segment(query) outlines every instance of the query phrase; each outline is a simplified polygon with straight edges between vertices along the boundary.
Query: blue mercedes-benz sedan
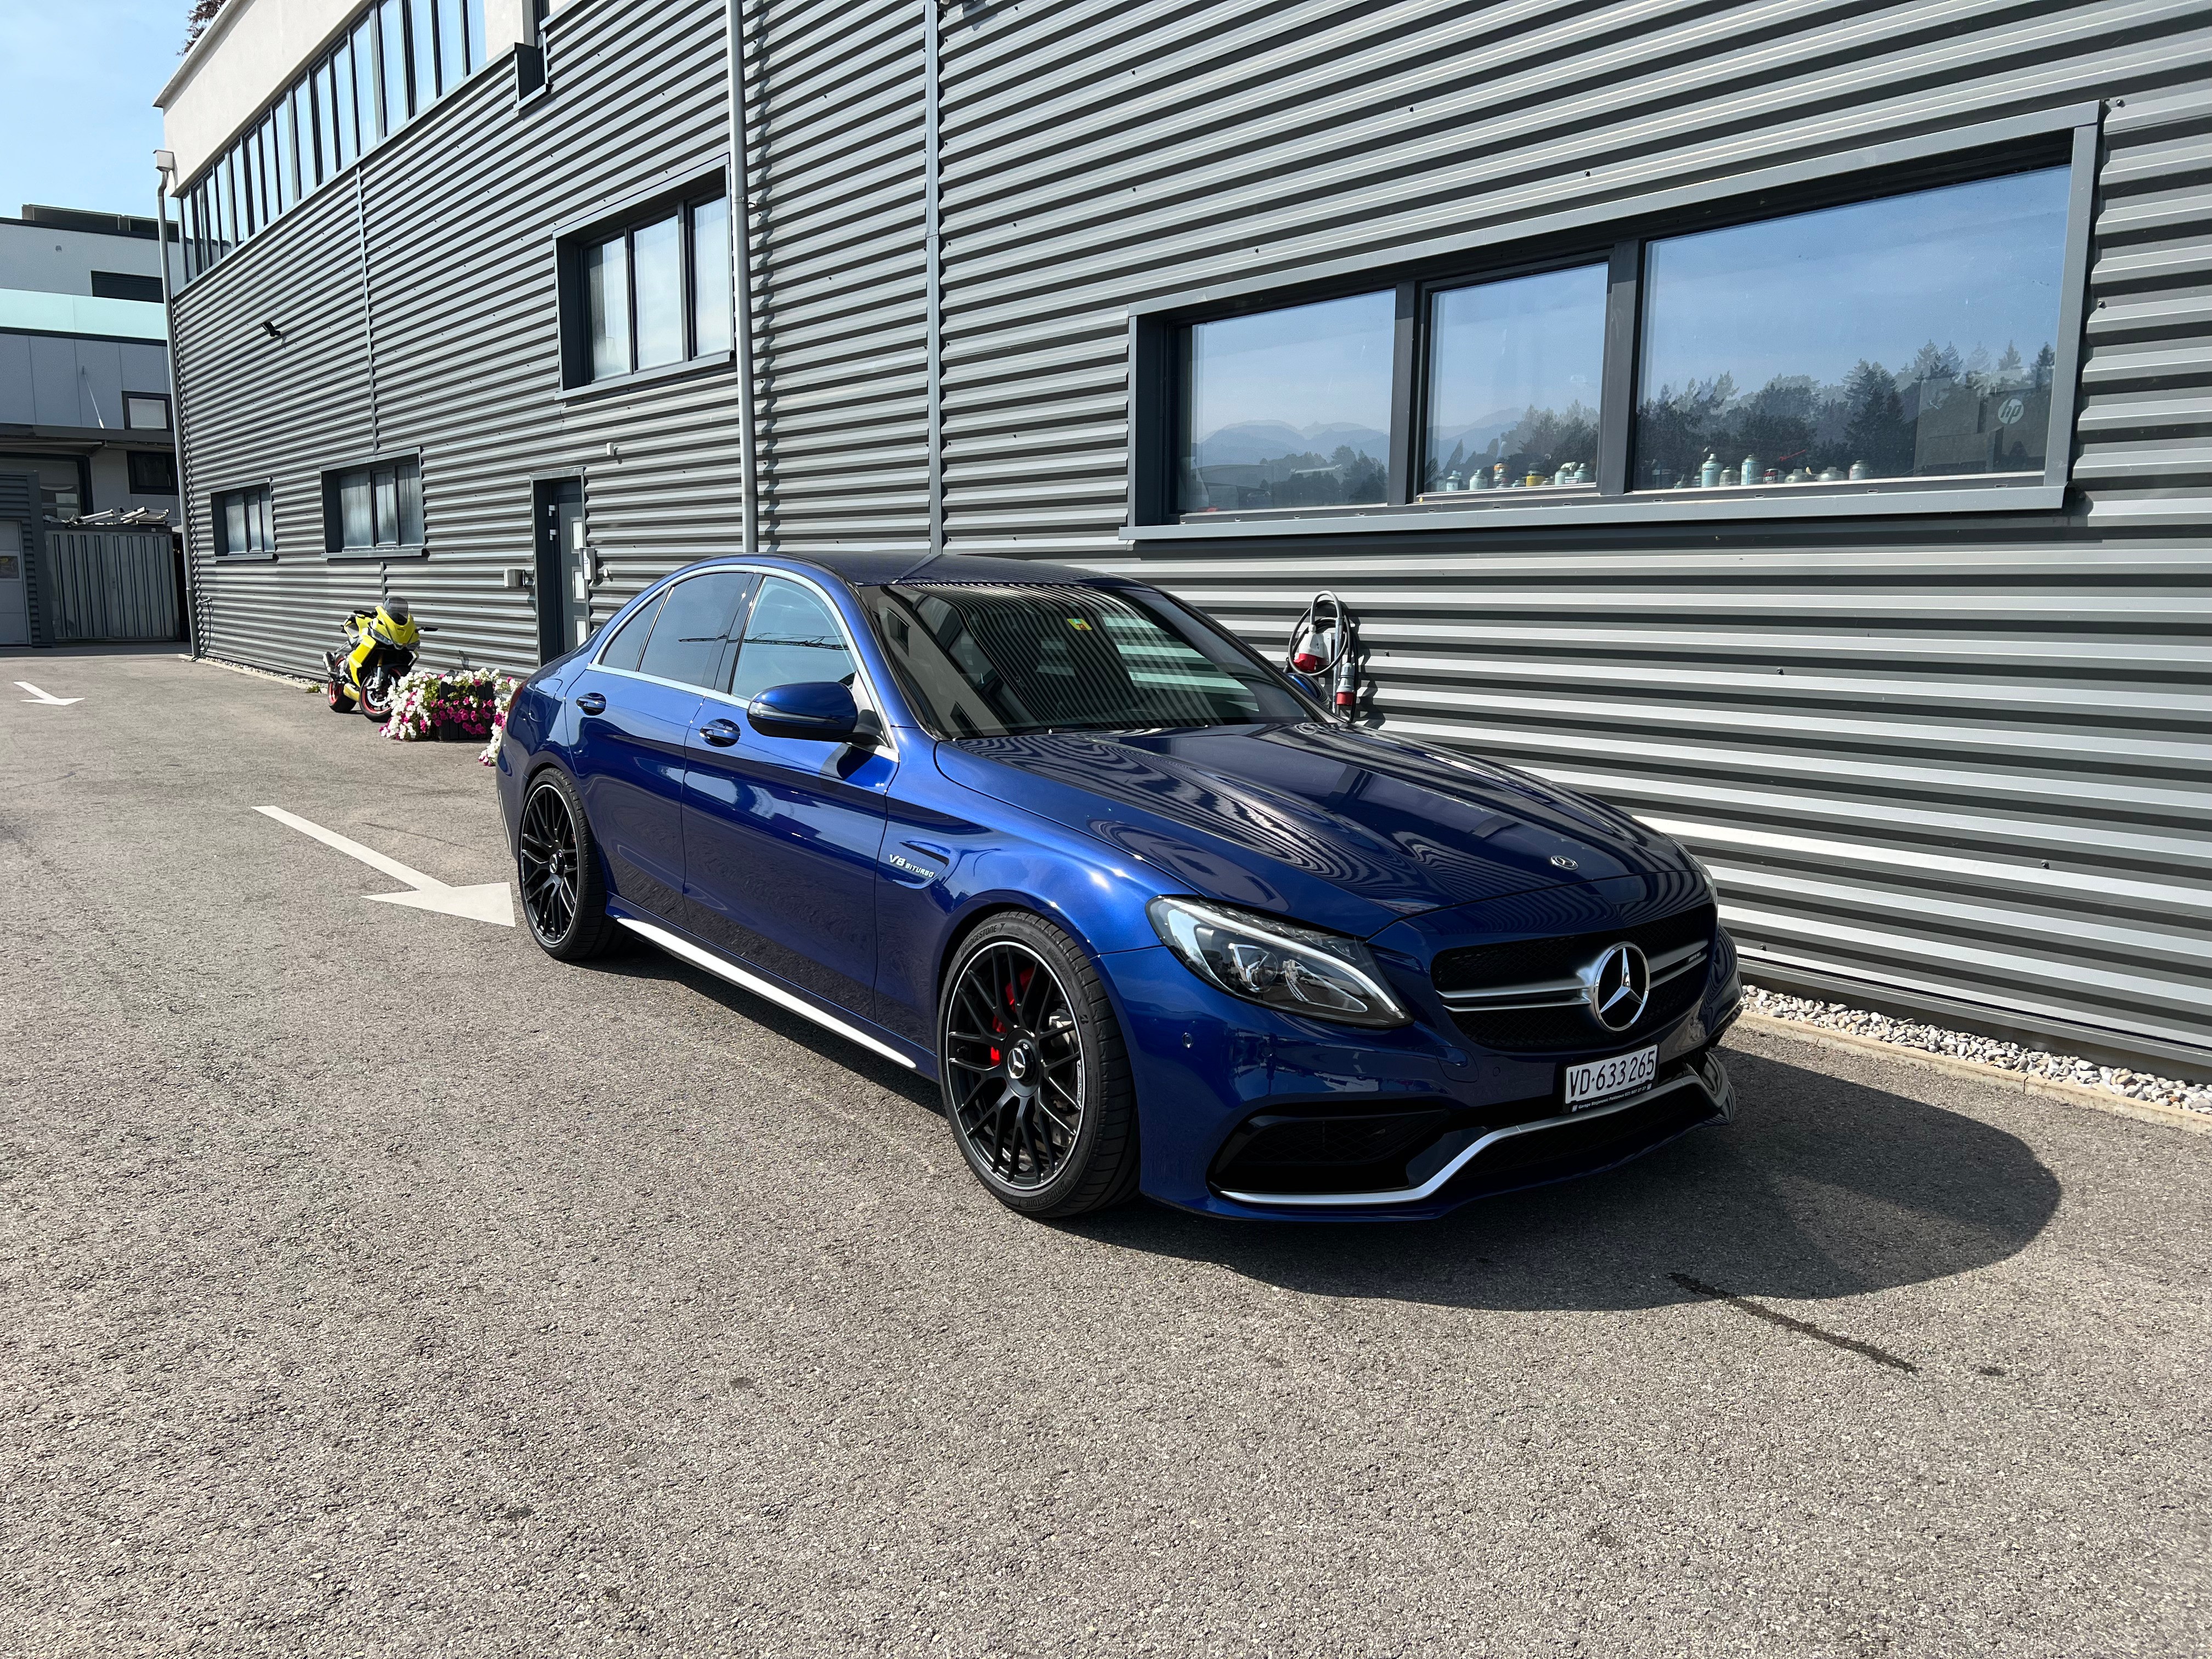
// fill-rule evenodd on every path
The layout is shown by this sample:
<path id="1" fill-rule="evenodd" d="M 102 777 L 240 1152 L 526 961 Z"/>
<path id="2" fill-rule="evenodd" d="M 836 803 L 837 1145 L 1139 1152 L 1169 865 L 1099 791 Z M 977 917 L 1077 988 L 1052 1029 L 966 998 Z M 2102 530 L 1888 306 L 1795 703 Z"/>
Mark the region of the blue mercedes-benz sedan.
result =
<path id="1" fill-rule="evenodd" d="M 530 929 L 554 957 L 585 960 L 627 931 L 939 1083 L 949 1125 L 977 1179 L 1007 1206 L 1039 1217 L 1068 1217 L 1143 1194 L 1194 1211 L 1234 1217 L 1428 1218 L 1476 1197 L 1607 1168 L 1734 1111 L 1717 1043 L 1741 1002 L 1735 957 L 1705 872 L 1680 847 L 1618 811 L 1509 769 L 1340 721 L 1311 684 L 1272 666 L 1190 606 L 1136 582 L 1023 561 L 858 554 L 704 561 L 652 586 L 579 650 L 542 668 L 515 696 L 498 756 L 499 786 Z"/>

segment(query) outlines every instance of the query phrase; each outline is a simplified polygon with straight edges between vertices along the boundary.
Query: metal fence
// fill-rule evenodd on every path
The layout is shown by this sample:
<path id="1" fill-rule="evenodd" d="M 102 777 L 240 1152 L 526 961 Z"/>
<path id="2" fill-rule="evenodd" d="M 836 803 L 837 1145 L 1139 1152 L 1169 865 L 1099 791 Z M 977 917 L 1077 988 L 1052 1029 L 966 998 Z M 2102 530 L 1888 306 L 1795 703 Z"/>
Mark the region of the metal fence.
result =
<path id="1" fill-rule="evenodd" d="M 58 644 L 180 639 L 184 635 L 176 557 L 172 537 L 166 532 L 84 531 L 47 526 L 40 557 L 41 597 L 49 643 Z"/>

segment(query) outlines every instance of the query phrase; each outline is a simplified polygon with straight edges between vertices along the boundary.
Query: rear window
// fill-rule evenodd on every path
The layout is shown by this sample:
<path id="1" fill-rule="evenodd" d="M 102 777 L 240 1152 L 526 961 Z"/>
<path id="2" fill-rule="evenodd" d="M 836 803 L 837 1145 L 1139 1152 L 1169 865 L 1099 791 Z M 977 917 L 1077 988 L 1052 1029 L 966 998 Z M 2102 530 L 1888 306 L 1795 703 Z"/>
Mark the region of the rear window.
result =
<path id="1" fill-rule="evenodd" d="M 636 671 L 652 628 L 665 593 L 654 596 L 621 625 L 599 657 L 601 666 L 629 671 Z"/>

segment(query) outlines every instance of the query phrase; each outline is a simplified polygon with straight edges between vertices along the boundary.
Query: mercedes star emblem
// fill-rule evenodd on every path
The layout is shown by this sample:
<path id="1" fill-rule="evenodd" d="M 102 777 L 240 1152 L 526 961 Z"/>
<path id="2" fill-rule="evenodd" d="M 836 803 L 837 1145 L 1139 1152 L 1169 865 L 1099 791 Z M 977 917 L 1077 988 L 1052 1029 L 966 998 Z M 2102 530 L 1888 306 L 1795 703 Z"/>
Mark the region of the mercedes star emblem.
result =
<path id="1" fill-rule="evenodd" d="M 1649 962 L 1636 945 L 1622 942 L 1609 947 L 1581 973 L 1592 1015 L 1608 1030 L 1623 1031 L 1638 1020 L 1648 1002 L 1650 984 Z"/>

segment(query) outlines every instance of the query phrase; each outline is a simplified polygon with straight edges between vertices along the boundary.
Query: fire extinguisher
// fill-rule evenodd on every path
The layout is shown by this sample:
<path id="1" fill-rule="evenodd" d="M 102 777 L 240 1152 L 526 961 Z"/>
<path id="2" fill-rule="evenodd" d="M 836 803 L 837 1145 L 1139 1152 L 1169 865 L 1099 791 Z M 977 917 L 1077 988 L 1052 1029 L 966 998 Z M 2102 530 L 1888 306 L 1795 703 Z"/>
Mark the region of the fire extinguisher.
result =
<path id="1" fill-rule="evenodd" d="M 1324 681 L 1330 685 L 1332 703 L 1340 718 L 1351 719 L 1358 697 L 1357 628 L 1350 611 L 1332 592 L 1318 592 L 1292 629 L 1285 666 L 1308 680 Z"/>

